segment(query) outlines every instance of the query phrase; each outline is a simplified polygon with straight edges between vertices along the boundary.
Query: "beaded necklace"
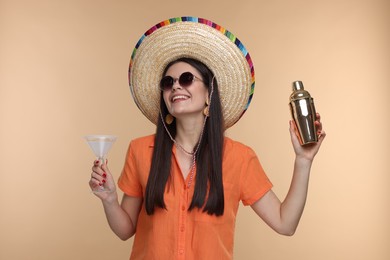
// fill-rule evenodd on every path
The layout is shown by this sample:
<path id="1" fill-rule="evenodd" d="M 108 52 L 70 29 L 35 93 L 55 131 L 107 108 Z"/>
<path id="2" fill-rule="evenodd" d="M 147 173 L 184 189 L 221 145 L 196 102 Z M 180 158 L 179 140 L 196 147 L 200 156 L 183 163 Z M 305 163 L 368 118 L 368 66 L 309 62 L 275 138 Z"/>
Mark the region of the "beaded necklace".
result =
<path id="1" fill-rule="evenodd" d="M 162 120 L 163 124 L 163 125 L 171 140 L 175 145 L 178 148 L 187 155 L 192 157 L 192 161 L 191 165 L 190 170 L 189 180 L 187 185 L 188 187 L 189 188 L 192 182 L 195 168 L 196 162 L 196 156 L 199 149 L 200 145 L 203 135 L 207 118 L 207 116 L 205 116 L 203 124 L 201 133 L 195 149 L 195 150 L 191 152 L 187 151 L 184 147 L 173 138 L 168 129 L 166 125 L 164 120 L 163 119 L 162 114 L 160 111 L 160 116 Z"/>

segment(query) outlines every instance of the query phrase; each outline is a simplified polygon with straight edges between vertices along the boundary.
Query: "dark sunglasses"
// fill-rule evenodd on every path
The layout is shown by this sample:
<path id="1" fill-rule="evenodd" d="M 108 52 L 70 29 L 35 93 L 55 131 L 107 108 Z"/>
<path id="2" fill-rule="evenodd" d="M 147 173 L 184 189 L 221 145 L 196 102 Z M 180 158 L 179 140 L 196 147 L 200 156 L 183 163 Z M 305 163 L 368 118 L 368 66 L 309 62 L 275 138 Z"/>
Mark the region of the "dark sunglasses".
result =
<path id="1" fill-rule="evenodd" d="M 194 75 L 190 72 L 183 72 L 179 77 L 179 78 L 174 79 L 174 78 L 170 76 L 166 76 L 161 79 L 160 84 L 160 89 L 164 91 L 164 90 L 168 90 L 172 89 L 173 86 L 176 81 L 178 81 L 181 87 L 189 87 L 195 79 L 202 81 L 200 78 Z"/>

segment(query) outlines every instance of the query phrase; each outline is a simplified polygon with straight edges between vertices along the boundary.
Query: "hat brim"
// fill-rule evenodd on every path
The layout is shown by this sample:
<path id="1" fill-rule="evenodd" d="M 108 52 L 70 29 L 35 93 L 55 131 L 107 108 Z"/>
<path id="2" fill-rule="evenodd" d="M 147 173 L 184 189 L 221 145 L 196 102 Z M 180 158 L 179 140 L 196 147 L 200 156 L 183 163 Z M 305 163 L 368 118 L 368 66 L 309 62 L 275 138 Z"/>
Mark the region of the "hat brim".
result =
<path id="1" fill-rule="evenodd" d="M 232 34 L 223 28 L 207 20 L 193 17 L 182 17 L 161 22 L 147 31 L 138 42 L 133 52 L 129 68 L 129 79 L 130 89 L 135 102 L 143 114 L 152 122 L 156 124 L 159 117 L 160 90 L 159 85 L 163 71 L 170 62 L 182 57 L 193 58 L 203 62 L 214 74 L 218 83 L 225 129 L 230 127 L 237 122 L 246 110 L 251 100 L 254 89 L 254 73 L 253 64 L 249 55 L 242 43 Z"/>

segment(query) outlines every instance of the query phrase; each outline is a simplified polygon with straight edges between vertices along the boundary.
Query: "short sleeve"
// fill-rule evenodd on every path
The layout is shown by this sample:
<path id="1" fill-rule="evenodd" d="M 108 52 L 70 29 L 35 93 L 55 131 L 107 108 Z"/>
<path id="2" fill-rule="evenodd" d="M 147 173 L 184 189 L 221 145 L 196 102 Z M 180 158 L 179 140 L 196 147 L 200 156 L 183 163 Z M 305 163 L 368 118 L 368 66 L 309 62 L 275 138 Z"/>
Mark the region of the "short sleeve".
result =
<path id="1" fill-rule="evenodd" d="M 270 190 L 273 186 L 263 169 L 263 168 L 256 154 L 251 148 L 247 147 L 245 162 L 242 168 L 240 184 L 240 194 L 242 202 L 246 206 L 251 205 L 258 200 Z"/>
<path id="2" fill-rule="evenodd" d="M 133 142 L 130 142 L 128 150 L 126 155 L 125 162 L 121 175 L 118 180 L 118 186 L 126 195 L 134 197 L 143 197 L 142 186 L 140 180 L 139 172 L 137 169 L 137 161 L 134 155 L 134 147 Z"/>

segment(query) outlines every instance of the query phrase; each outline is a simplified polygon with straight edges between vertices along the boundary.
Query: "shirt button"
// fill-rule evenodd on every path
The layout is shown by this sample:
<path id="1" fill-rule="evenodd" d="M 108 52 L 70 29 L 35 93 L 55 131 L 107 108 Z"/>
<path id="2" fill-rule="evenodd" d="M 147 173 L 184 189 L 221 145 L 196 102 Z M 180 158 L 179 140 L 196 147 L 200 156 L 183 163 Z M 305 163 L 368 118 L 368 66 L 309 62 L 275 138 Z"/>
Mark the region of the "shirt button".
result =
<path id="1" fill-rule="evenodd" d="M 183 225 L 180 229 L 181 232 L 184 232 L 185 229 Z"/>
<path id="2" fill-rule="evenodd" d="M 182 206 L 182 211 L 185 211 L 185 206 Z"/>
<path id="3" fill-rule="evenodd" d="M 182 250 L 181 248 L 179 251 L 180 254 L 183 254 L 184 252 L 183 248 Z"/>

